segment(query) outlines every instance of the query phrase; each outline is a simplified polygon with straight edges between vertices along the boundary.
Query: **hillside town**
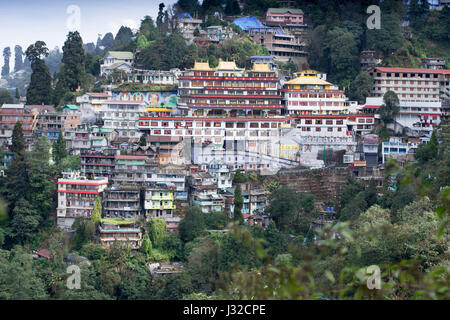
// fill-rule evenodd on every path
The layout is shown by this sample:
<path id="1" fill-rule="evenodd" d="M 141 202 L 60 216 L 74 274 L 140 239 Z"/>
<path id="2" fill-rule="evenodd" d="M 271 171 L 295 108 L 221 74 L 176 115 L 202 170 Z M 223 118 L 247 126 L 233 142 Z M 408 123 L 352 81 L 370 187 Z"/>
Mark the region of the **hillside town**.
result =
<path id="1" fill-rule="evenodd" d="M 318 244 L 324 229 L 332 233 L 331 239 L 340 239 L 347 220 L 357 225 L 367 214 L 373 218 L 396 213 L 392 223 L 400 223 L 409 207 L 420 204 L 424 213 L 439 207 L 441 194 L 448 186 L 448 171 L 432 171 L 437 180 L 420 180 L 429 195 L 423 199 L 411 191 L 405 197 L 404 175 L 418 186 L 418 176 L 439 168 L 435 161 L 447 162 L 448 126 L 450 111 L 450 73 L 448 57 L 422 56 L 413 67 L 389 63 L 393 58 L 374 48 L 365 48 L 359 55 L 354 78 L 348 81 L 336 75 L 334 69 L 318 69 L 320 63 L 312 63 L 311 50 L 317 35 L 306 0 L 304 9 L 298 5 L 304 1 L 275 1 L 278 6 L 265 8 L 260 14 L 244 15 L 247 1 L 210 1 L 212 5 L 223 2 L 222 10 L 213 10 L 202 16 L 200 9 L 183 10 L 183 1 L 179 1 L 170 19 L 162 2 L 155 27 L 152 18 L 145 16 L 140 28 L 127 44 L 95 47 L 96 53 L 83 43 L 78 31 L 68 33 L 60 70 L 48 83 L 54 88 L 50 99 L 45 99 L 41 83 L 33 84 L 41 68 L 45 68 L 43 44 L 38 42 L 28 48 L 26 57 L 31 63 L 32 76 L 26 90 L 0 106 L 1 184 L 7 214 L 13 224 L 2 234 L 0 245 L 30 244 L 36 260 L 52 260 L 57 250 L 52 241 L 34 239 L 34 232 L 43 235 L 46 231 L 61 234 L 60 243 L 69 241 L 70 255 L 91 263 L 95 245 L 106 251 L 125 246 L 132 254 L 142 254 L 150 282 L 202 271 L 198 265 L 218 243 L 221 251 L 226 239 L 243 227 L 265 235 L 274 233 L 287 244 L 269 248 L 277 267 L 286 259 L 291 267 L 297 259 L 290 246 L 307 247 Z M 147 35 L 158 31 L 168 44 L 174 36 L 196 52 L 188 64 L 175 63 L 166 69 L 149 69 L 149 65 L 156 65 L 153 45 L 161 40 Z M 97 73 L 89 74 L 89 84 L 85 83 L 85 75 L 76 76 L 78 48 L 90 57 Z M 193 280 L 193 287 L 175 298 L 194 292 L 217 297 L 210 280 Z M 25 231 L 17 227 L 14 216 L 33 211 L 39 219 Z M 246 40 L 258 49 L 248 49 L 244 56 L 237 54 L 223 55 L 229 45 Z M 432 1 L 429 11 L 446 11 L 450 2 Z M 217 270 L 229 271 L 233 262 L 246 263 L 247 253 L 241 260 L 229 260 Z M 436 242 L 435 252 L 445 252 L 445 238 Z M 448 212 L 448 196 L 443 211 Z M 150 21 L 149 31 L 142 27 Z"/>

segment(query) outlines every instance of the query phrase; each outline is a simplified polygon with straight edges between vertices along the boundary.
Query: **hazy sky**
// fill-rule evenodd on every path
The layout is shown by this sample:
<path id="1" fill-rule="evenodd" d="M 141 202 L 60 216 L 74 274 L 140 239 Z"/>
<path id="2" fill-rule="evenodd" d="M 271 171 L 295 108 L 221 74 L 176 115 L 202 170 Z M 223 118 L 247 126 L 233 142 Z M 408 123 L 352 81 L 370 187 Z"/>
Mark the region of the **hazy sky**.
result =
<path id="1" fill-rule="evenodd" d="M 156 20 L 159 3 L 164 2 L 166 6 L 174 4 L 177 0 L 53 0 L 0 0 L 0 64 L 3 65 L 3 49 L 9 45 L 12 51 L 11 68 L 13 68 L 14 54 L 14 46 L 17 44 L 21 45 L 24 51 L 31 44 L 38 40 L 44 41 L 50 50 L 57 46 L 61 49 L 71 27 L 79 24 L 79 30 L 84 43 L 91 42 L 95 43 L 99 33 L 103 36 L 108 32 L 112 32 L 114 37 L 122 24 L 136 29 L 145 15 L 149 15 Z M 76 6 L 74 10 L 67 12 L 71 5 Z M 80 14 L 78 20 L 76 13 L 78 7 Z"/>

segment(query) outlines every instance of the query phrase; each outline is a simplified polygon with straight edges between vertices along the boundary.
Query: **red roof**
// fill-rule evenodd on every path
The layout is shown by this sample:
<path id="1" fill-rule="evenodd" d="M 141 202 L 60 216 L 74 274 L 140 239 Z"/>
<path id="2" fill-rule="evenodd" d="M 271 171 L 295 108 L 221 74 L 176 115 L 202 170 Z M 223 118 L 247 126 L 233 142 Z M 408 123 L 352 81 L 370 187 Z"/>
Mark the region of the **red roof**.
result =
<path id="1" fill-rule="evenodd" d="M 434 69 L 414 68 L 407 68 L 387 67 L 377 67 L 373 68 L 375 69 L 382 72 L 393 72 L 414 73 L 429 73 L 436 74 L 434 73 L 441 74 L 450 74 L 450 70 L 446 69 Z"/>
<path id="2" fill-rule="evenodd" d="M 49 259 L 51 258 L 50 253 L 50 251 L 46 249 L 40 249 L 35 253 L 39 256 Z"/>

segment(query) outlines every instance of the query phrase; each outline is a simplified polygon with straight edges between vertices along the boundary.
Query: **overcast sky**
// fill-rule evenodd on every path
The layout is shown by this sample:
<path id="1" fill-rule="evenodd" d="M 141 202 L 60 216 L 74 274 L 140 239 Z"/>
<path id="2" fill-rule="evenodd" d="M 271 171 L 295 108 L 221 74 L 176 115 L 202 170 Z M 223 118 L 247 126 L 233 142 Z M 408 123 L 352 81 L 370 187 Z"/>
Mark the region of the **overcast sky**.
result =
<path id="1" fill-rule="evenodd" d="M 61 49 L 63 45 L 70 28 L 79 25 L 79 30 L 84 43 L 96 42 L 99 33 L 103 36 L 108 32 L 112 32 L 114 37 L 122 24 L 134 28 L 138 28 L 140 21 L 145 15 L 149 15 L 156 20 L 159 2 L 164 2 L 166 6 L 174 4 L 177 0 L 51 0 L 0 0 L 0 64 L 3 65 L 3 49 L 9 45 L 12 51 L 11 68 L 13 68 L 14 54 L 14 46 L 17 44 L 21 45 L 24 51 L 31 44 L 38 40 L 44 41 L 50 50 L 57 46 Z M 80 13 L 78 20 L 77 16 L 78 7 Z"/>

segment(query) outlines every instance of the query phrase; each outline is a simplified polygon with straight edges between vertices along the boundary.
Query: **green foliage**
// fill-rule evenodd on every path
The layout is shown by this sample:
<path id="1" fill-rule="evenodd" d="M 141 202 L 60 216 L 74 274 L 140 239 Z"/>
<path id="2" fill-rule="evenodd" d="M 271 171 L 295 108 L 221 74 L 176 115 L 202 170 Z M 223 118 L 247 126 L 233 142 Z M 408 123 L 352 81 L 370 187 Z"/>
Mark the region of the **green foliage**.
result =
<path id="1" fill-rule="evenodd" d="M 97 198 L 96 198 L 92 212 L 90 217 L 95 226 L 96 226 L 100 223 L 101 219 L 102 207 L 101 202 L 101 198 L 99 197 Z"/>
<path id="2" fill-rule="evenodd" d="M 434 131 L 430 140 L 427 144 L 421 144 L 417 149 L 415 156 L 416 160 L 418 160 L 420 164 L 424 164 L 431 161 L 436 160 L 438 155 L 438 143 L 436 133 L 436 131 Z"/>
<path id="3" fill-rule="evenodd" d="M 61 159 L 60 162 L 62 171 L 71 170 L 77 170 L 80 168 L 81 160 L 80 156 L 78 155 L 67 155 L 67 156 Z M 64 152 L 61 153 L 64 154 Z"/>
<path id="4" fill-rule="evenodd" d="M 160 248 L 162 245 L 166 236 L 166 223 L 164 219 L 160 218 L 153 218 L 149 221 L 148 225 L 148 229 L 149 235 L 154 248 Z"/>
<path id="5" fill-rule="evenodd" d="M 5 104 L 12 104 L 14 101 L 10 93 L 7 89 L 0 89 L 0 105 Z"/>
<path id="6" fill-rule="evenodd" d="M 233 177 L 233 183 L 235 184 L 244 183 L 248 181 L 248 176 L 243 173 L 242 172 L 239 168 L 235 173 Z"/>
<path id="7" fill-rule="evenodd" d="M 18 246 L 10 251 L 0 250 L 0 299 L 5 300 L 34 300 L 47 299 L 48 297 L 42 280 L 37 276 L 36 271 L 33 267 L 33 261 L 31 255 L 22 248 Z"/>
<path id="8" fill-rule="evenodd" d="M 72 92 L 81 86 L 83 77 L 85 72 L 85 53 L 83 47 L 83 42 L 80 35 L 78 31 L 73 32 L 69 32 L 66 40 L 63 47 L 62 69 L 60 74 L 59 79 L 64 82 L 64 87 L 68 88 Z"/>
<path id="9" fill-rule="evenodd" d="M 305 222 L 309 226 L 309 220 L 314 208 L 314 198 L 312 195 L 298 194 L 291 189 L 285 186 L 283 186 L 273 191 L 269 197 L 270 204 L 268 210 L 277 227 L 281 231 L 294 230 L 305 230 Z M 302 219 L 304 215 L 307 215 L 306 220 Z"/>
<path id="10" fill-rule="evenodd" d="M 195 58 L 194 49 L 192 46 L 188 46 L 182 36 L 177 34 L 173 34 L 166 37 L 162 37 L 157 39 L 144 49 L 137 58 L 137 64 L 144 68 L 152 70 L 168 70 L 174 68 L 186 69 L 187 68 L 193 67 Z"/>
<path id="11" fill-rule="evenodd" d="M 349 99 L 358 101 L 360 104 L 364 104 L 366 98 L 371 94 L 373 83 L 373 79 L 368 72 L 364 71 L 360 71 L 360 72 L 356 77 L 350 84 L 349 89 Z"/>
<path id="12" fill-rule="evenodd" d="M 214 230 L 219 230 L 223 229 L 227 226 L 228 222 L 228 218 L 226 213 L 224 212 L 211 212 L 207 214 L 205 214 L 205 224 L 207 229 Z"/>
<path id="13" fill-rule="evenodd" d="M 399 104 L 399 100 L 397 94 L 393 91 L 387 91 L 384 95 L 383 100 L 383 104 L 379 109 L 380 116 L 383 121 L 385 124 L 390 123 L 394 121 L 396 116 L 400 109 Z"/>
<path id="14" fill-rule="evenodd" d="M 199 207 L 189 207 L 186 211 L 186 216 L 180 221 L 179 228 L 179 232 L 180 238 L 184 243 L 191 241 L 197 237 L 203 235 L 206 228 L 205 218 L 205 214 L 201 210 Z"/>
<path id="15" fill-rule="evenodd" d="M 234 205 L 233 220 L 237 223 L 242 224 L 244 220 L 243 217 L 241 210 L 242 210 L 244 200 L 243 199 L 242 192 L 240 187 L 239 185 L 235 187 L 234 200 Z"/>
<path id="16" fill-rule="evenodd" d="M 51 84 L 52 78 L 49 69 L 42 58 L 48 56 L 49 52 L 44 41 L 38 41 L 34 44 L 30 45 L 26 51 L 26 57 L 31 63 L 32 73 L 30 83 L 27 89 L 27 104 L 31 105 L 50 104 L 52 99 L 52 91 Z"/>
<path id="17" fill-rule="evenodd" d="M 57 140 L 53 143 L 52 150 L 52 154 L 53 160 L 57 165 L 58 166 L 60 165 L 62 161 L 67 155 L 66 143 L 64 139 L 61 131 L 60 130 Z"/>

